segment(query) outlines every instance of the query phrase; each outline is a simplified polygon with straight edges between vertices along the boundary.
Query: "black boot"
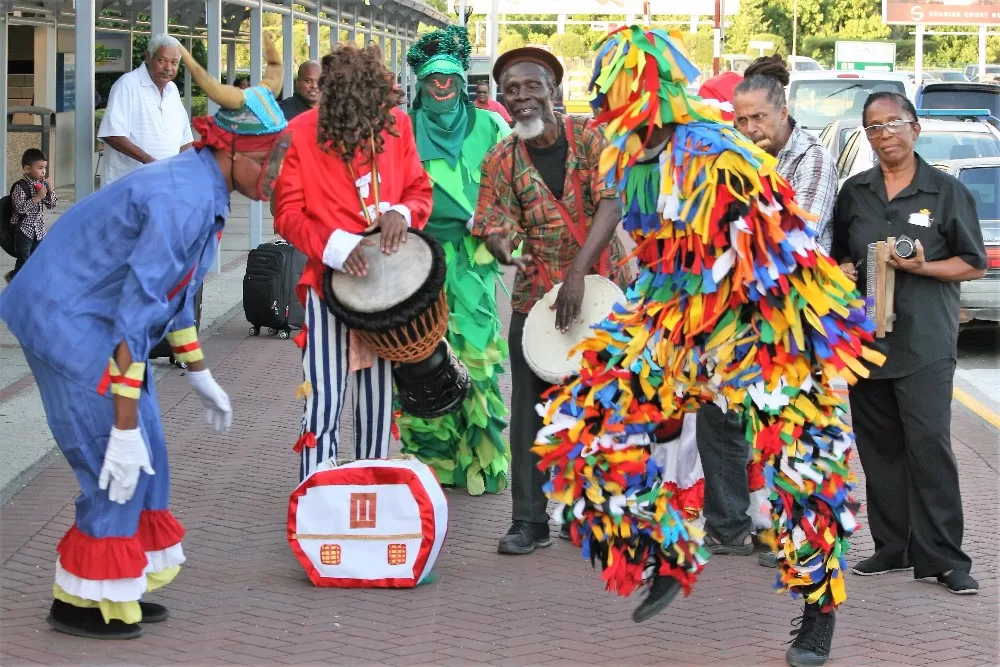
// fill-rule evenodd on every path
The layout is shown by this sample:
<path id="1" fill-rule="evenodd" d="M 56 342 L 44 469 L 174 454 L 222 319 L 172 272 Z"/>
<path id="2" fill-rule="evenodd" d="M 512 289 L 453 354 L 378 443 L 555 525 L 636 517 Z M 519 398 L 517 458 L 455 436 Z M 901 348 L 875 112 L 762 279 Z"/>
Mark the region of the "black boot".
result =
<path id="1" fill-rule="evenodd" d="M 665 575 L 656 574 L 650 588 L 648 595 L 633 612 L 632 617 L 634 622 L 639 623 L 649 619 L 665 609 L 681 590 L 681 584 L 676 578 Z"/>
<path id="2" fill-rule="evenodd" d="M 139 604 L 141 609 L 142 615 L 141 623 L 156 623 L 164 621 L 169 617 L 169 611 L 165 606 L 154 603 L 140 601 Z"/>
<path id="3" fill-rule="evenodd" d="M 83 608 L 72 605 L 59 600 L 54 600 L 47 621 L 54 628 L 67 634 L 94 639 L 133 639 L 141 636 L 143 632 L 141 627 L 137 624 L 128 624 L 116 619 L 106 623 L 99 608 Z"/>
<path id="4" fill-rule="evenodd" d="M 548 523 L 535 523 L 524 521 L 514 521 L 505 536 L 499 540 L 498 553 L 518 555 L 531 553 L 537 548 L 549 547 L 552 543 L 549 533 Z"/>
<path id="5" fill-rule="evenodd" d="M 802 616 L 793 620 L 793 625 L 799 622 L 799 627 L 791 632 L 794 638 L 791 646 L 786 653 L 786 662 L 792 667 L 811 667 L 825 664 L 829 657 L 835 626 L 835 615 L 832 611 L 827 613 L 821 613 L 819 605 L 806 603 Z"/>

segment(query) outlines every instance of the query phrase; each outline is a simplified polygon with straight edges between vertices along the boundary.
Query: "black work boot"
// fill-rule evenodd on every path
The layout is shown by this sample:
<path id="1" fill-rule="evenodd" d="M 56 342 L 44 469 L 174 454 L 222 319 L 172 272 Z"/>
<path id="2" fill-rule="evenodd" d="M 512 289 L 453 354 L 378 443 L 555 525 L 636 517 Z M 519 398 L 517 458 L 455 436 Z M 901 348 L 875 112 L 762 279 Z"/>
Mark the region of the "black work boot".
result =
<path id="1" fill-rule="evenodd" d="M 142 628 L 137 624 L 128 624 L 116 619 L 106 623 L 99 608 L 83 608 L 72 605 L 59 600 L 54 600 L 47 621 L 55 629 L 70 635 L 95 639 L 131 639 L 139 637 L 143 634 Z"/>
<path id="2" fill-rule="evenodd" d="M 498 553 L 505 554 L 519 555 L 531 553 L 536 549 L 550 546 L 552 542 L 549 533 L 548 523 L 535 523 L 516 520 L 512 524 L 506 535 L 499 540 Z"/>
<path id="3" fill-rule="evenodd" d="M 791 646 L 786 653 L 786 662 L 792 667 L 811 667 L 825 664 L 829 657 L 835 626 L 835 612 L 821 613 L 819 605 L 806 603 L 802 616 L 795 619 L 791 623 L 800 622 L 799 627 L 790 632 L 794 637 Z"/>
<path id="4" fill-rule="evenodd" d="M 571 528 L 569 523 L 566 523 L 561 526 L 560 531 L 559 537 L 565 540 L 572 541 L 572 535 Z"/>
<path id="5" fill-rule="evenodd" d="M 639 623 L 649 619 L 659 613 L 667 607 L 681 590 L 681 583 L 673 577 L 666 575 L 656 574 L 650 587 L 648 595 L 633 612 L 632 617 L 634 622 Z"/>

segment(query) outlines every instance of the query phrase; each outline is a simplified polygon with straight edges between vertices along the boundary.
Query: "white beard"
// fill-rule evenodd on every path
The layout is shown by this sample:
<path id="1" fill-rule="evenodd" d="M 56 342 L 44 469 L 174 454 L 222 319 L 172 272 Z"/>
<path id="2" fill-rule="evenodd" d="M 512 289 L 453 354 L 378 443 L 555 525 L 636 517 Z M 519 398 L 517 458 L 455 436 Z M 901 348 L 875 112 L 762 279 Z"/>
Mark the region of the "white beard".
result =
<path id="1" fill-rule="evenodd" d="M 545 124 L 541 117 L 537 117 L 529 122 L 516 121 L 512 131 L 522 140 L 532 140 L 542 135 L 545 130 Z"/>

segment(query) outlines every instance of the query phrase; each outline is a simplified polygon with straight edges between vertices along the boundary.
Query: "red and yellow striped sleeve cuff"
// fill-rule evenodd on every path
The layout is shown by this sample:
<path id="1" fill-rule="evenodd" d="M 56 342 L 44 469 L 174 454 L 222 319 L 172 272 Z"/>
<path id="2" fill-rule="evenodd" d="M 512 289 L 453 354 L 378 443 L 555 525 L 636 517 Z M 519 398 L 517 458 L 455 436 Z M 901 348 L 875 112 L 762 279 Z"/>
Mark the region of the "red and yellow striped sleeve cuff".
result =
<path id="1" fill-rule="evenodd" d="M 178 362 L 186 364 L 202 360 L 204 355 L 197 337 L 197 332 L 194 326 L 183 329 L 167 333 L 166 337 L 172 348 L 173 356 Z"/>
<path id="2" fill-rule="evenodd" d="M 109 370 L 111 393 L 135 400 L 139 400 L 142 385 L 145 377 L 146 363 L 132 362 L 124 374 L 121 373 L 115 361 L 112 357 L 109 361 Z"/>

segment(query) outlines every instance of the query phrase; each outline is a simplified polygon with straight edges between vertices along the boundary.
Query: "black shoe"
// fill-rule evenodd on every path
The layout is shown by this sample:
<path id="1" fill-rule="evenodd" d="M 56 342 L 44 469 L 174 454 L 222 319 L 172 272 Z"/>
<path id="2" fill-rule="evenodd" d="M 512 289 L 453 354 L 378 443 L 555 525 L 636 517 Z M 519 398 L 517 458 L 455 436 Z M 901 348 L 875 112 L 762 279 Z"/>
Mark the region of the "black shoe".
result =
<path id="1" fill-rule="evenodd" d="M 731 555 L 746 556 L 752 554 L 754 547 L 751 535 L 748 533 L 742 536 L 735 541 L 730 543 L 726 543 L 722 542 L 707 531 L 702 543 L 712 555 Z"/>
<path id="2" fill-rule="evenodd" d="M 676 579 L 667 575 L 656 574 L 650 588 L 647 596 L 634 611 L 632 615 L 632 620 L 637 623 L 645 621 L 661 612 L 668 606 L 681 590 L 681 583 Z"/>
<path id="3" fill-rule="evenodd" d="M 979 583 L 967 573 L 955 570 L 945 574 L 938 575 L 936 579 L 939 584 L 946 586 L 951 593 L 959 595 L 976 595 L 979 590 Z"/>
<path id="4" fill-rule="evenodd" d="M 138 624 L 128 624 L 116 619 L 106 623 L 98 608 L 82 608 L 54 599 L 47 621 L 53 628 L 64 633 L 84 638 L 118 640 L 139 638 L 144 632 Z"/>
<path id="5" fill-rule="evenodd" d="M 561 525 L 559 536 L 562 539 L 572 541 L 572 535 L 570 525 L 569 523 Z"/>
<path id="6" fill-rule="evenodd" d="M 878 554 L 876 554 L 858 563 L 851 568 L 853 573 L 862 576 L 874 576 L 888 573 L 912 570 L 912 566 L 904 564 L 896 564 L 898 565 L 887 564 L 880 560 Z"/>
<path id="7" fill-rule="evenodd" d="M 169 617 L 169 611 L 165 606 L 154 603 L 142 602 L 141 600 L 139 603 L 141 609 L 142 615 L 141 623 L 156 623 L 164 621 Z"/>
<path id="8" fill-rule="evenodd" d="M 525 521 L 514 521 L 505 536 L 499 540 L 498 553 L 504 554 L 521 555 L 531 553 L 536 549 L 551 546 L 552 542 L 549 533 L 548 523 L 533 523 Z"/>
<path id="9" fill-rule="evenodd" d="M 792 667 L 811 667 L 825 664 L 829 657 L 835 626 L 835 616 L 833 612 L 821 613 L 819 605 L 806 603 L 802 616 L 791 621 L 793 625 L 797 624 L 800 626 L 790 632 L 794 637 L 791 646 L 786 653 L 786 662 Z"/>
<path id="10" fill-rule="evenodd" d="M 768 551 L 767 552 L 763 552 L 758 555 L 758 564 L 761 566 L 771 568 L 777 568 L 777 558 L 775 553 Z"/>

